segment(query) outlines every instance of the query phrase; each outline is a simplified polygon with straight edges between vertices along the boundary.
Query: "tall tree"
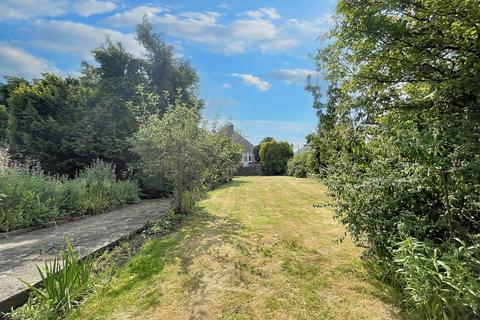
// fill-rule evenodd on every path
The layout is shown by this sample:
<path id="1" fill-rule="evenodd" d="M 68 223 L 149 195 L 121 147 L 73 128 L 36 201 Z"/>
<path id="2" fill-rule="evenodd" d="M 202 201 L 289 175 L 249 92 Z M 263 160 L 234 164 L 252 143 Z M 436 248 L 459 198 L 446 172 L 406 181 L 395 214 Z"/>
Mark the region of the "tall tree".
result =
<path id="1" fill-rule="evenodd" d="M 159 35 L 153 32 L 152 26 L 146 17 L 145 17 L 142 23 L 138 25 L 136 29 L 138 42 L 145 48 L 146 52 L 145 58 L 143 61 L 143 67 L 147 76 L 147 83 L 151 90 L 161 97 L 167 92 L 174 96 L 181 91 L 181 100 L 190 107 L 195 108 L 200 108 L 203 103 L 197 98 L 198 82 L 198 76 L 188 61 L 174 58 L 173 48 L 165 43 L 164 39 Z M 160 106 L 164 113 L 167 103 L 165 100 Z"/>
<path id="2" fill-rule="evenodd" d="M 470 220 L 477 215 L 475 189 L 479 162 L 480 84 L 479 35 L 477 2 L 472 0 L 438 1 L 375 1 L 339 1 L 337 8 L 339 22 L 330 34 L 334 42 L 321 50 L 318 56 L 319 66 L 326 68 L 328 78 L 338 85 L 339 94 L 335 94 L 336 116 L 347 115 L 355 120 L 350 128 L 341 125 L 337 117 L 336 128 L 338 137 L 355 137 L 359 132 L 363 148 L 347 148 L 343 154 L 348 154 L 354 169 L 365 184 L 367 180 L 365 174 L 372 176 L 372 188 L 380 187 L 377 177 L 393 183 L 401 171 L 412 185 L 402 191 L 403 196 L 385 193 L 382 202 L 391 204 L 388 218 L 373 224 L 355 225 L 358 215 L 352 211 L 356 202 L 349 195 L 342 204 L 342 219 L 348 223 L 352 220 L 352 227 L 361 239 L 364 232 L 372 236 L 371 242 L 381 236 L 378 232 L 389 221 L 388 228 L 395 233 L 397 212 L 407 205 L 416 222 L 426 224 L 424 229 L 416 227 L 406 233 L 420 237 L 463 235 L 479 227 Z M 374 165 L 383 167 L 371 171 L 361 163 L 366 157 L 374 157 Z M 366 188 L 357 191 L 379 194 Z M 426 189 L 417 187 L 421 180 Z M 365 149 L 365 141 L 369 141 L 369 149 Z"/>
<path id="3" fill-rule="evenodd" d="M 39 160 L 44 170 L 55 173 L 65 173 L 78 168 L 70 168 L 67 163 L 72 155 L 68 145 L 64 144 L 64 139 L 72 129 L 83 113 L 75 102 L 75 92 L 78 87 L 78 80 L 71 78 L 63 79 L 53 74 L 45 74 L 42 79 L 35 80 L 33 84 L 22 83 L 18 85 L 8 99 L 8 111 L 10 120 L 8 129 L 9 141 L 9 146 L 14 159 L 24 161 L 30 159 Z"/>

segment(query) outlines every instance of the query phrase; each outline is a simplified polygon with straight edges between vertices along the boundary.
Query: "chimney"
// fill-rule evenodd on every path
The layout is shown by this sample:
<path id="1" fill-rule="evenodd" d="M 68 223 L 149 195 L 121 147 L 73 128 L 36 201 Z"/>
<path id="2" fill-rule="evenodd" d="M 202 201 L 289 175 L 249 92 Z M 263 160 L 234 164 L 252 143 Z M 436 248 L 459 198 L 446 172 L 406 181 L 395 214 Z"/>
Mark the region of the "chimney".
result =
<path id="1" fill-rule="evenodd" d="M 229 137 L 234 135 L 234 125 L 232 123 L 228 123 L 226 126 L 226 136 L 230 136 Z"/>

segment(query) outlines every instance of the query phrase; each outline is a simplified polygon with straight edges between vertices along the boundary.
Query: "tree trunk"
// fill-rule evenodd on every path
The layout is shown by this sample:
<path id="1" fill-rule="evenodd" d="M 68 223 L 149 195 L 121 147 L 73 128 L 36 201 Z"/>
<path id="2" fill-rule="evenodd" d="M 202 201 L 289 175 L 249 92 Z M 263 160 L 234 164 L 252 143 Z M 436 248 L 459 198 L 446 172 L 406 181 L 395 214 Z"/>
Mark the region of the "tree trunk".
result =
<path id="1" fill-rule="evenodd" d="M 450 237 L 453 238 L 454 234 L 452 224 L 451 210 L 449 200 L 448 178 L 448 173 L 446 168 L 443 168 L 441 178 L 442 176 L 443 192 L 444 200 L 444 204 L 446 211 L 448 222 Z"/>
<path id="2" fill-rule="evenodd" d="M 182 207 L 183 201 L 183 191 L 178 189 L 176 189 L 175 200 L 175 213 L 178 214 L 182 213 L 183 209 Z"/>

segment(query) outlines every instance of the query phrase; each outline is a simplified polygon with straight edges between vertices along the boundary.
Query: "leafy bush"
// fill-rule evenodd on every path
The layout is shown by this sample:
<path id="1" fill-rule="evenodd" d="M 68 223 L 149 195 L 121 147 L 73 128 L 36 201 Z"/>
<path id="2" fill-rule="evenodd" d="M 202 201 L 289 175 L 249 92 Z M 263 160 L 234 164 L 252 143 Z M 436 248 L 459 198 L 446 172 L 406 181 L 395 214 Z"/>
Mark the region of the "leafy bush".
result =
<path id="1" fill-rule="evenodd" d="M 88 214 L 97 214 L 109 209 L 138 201 L 138 187 L 136 183 L 131 181 L 117 181 L 114 174 L 115 170 L 114 166 L 100 161 L 95 161 L 90 167 L 79 173 L 75 179 L 69 179 L 65 177 L 56 177 L 47 175 L 36 165 L 24 165 L 10 162 L 7 152 L 2 151 L 0 155 L 0 203 L 0 231 L 7 231 L 24 227 L 50 223 L 57 219 Z"/>
<path id="2" fill-rule="evenodd" d="M 309 155 L 308 151 L 304 151 L 302 152 L 297 154 L 287 162 L 287 174 L 294 177 L 303 178 L 307 177 L 307 176 L 310 172 L 308 171 L 310 171 L 308 163 L 309 159 Z"/>
<path id="3" fill-rule="evenodd" d="M 65 237 L 66 246 L 65 250 L 61 251 L 59 260 L 56 258 L 53 262 L 47 263 L 42 267 L 37 266 L 42 279 L 40 289 L 24 281 L 23 282 L 30 288 L 32 292 L 29 300 L 25 306 L 18 309 L 10 315 L 12 319 L 56 319 L 69 310 L 75 307 L 83 297 L 92 287 L 91 277 L 93 266 L 93 259 L 87 258 L 80 260 L 80 256 L 76 255 L 70 242 Z"/>
<path id="4" fill-rule="evenodd" d="M 262 142 L 260 145 L 259 156 L 262 169 L 262 173 L 266 175 L 279 175 L 287 173 L 287 163 L 290 158 L 293 157 L 293 151 L 291 146 L 288 142 L 284 141 L 278 142 L 273 139 Z"/>
<path id="5" fill-rule="evenodd" d="M 231 181 L 237 171 L 239 160 L 242 155 L 242 151 L 243 147 L 239 144 L 235 142 L 232 138 L 220 133 L 215 134 L 208 134 L 206 141 L 206 154 L 207 163 L 205 167 L 206 169 L 204 183 L 207 188 L 212 188 L 221 184 Z"/>
<path id="6" fill-rule="evenodd" d="M 468 246 L 461 241 L 455 244 L 447 243 L 437 245 L 430 241 L 422 242 L 414 238 L 407 238 L 399 244 L 399 248 L 395 252 L 395 264 L 398 278 L 405 289 L 409 304 L 413 306 L 413 313 L 420 319 L 471 319 L 480 316 L 480 241 Z"/>

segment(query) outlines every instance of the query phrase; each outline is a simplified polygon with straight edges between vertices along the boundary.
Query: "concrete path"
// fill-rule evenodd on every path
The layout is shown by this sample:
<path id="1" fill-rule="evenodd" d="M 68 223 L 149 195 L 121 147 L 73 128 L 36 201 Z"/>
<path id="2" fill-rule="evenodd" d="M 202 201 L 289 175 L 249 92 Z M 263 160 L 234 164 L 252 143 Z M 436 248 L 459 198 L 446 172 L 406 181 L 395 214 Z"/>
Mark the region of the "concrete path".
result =
<path id="1" fill-rule="evenodd" d="M 30 283 L 37 283 L 40 279 L 36 266 L 52 259 L 58 255 L 60 249 L 64 248 L 64 237 L 67 236 L 75 250 L 80 252 L 82 257 L 107 246 L 123 237 L 133 233 L 143 227 L 144 223 L 167 211 L 170 203 L 170 199 L 161 199 L 159 200 L 148 200 L 100 215 L 90 216 L 71 222 L 65 223 L 55 227 L 10 234 L 0 234 L 0 311 L 4 311 L 6 306 L 24 298 L 25 285 L 18 280 L 20 278 Z"/>

